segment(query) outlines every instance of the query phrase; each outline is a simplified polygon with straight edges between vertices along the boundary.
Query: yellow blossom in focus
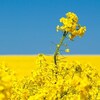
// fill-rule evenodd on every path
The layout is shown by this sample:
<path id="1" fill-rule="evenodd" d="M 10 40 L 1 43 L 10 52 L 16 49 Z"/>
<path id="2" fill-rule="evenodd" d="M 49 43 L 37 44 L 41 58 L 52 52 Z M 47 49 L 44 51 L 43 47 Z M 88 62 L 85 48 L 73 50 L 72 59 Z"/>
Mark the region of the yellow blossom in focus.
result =
<path id="1" fill-rule="evenodd" d="M 64 18 L 62 17 L 60 20 L 60 22 L 64 25 L 60 26 L 59 25 L 56 27 L 58 32 L 58 30 L 65 32 L 63 31 L 70 32 L 71 32 L 75 30 L 77 25 L 75 22 L 74 23 L 72 19 Z"/>
<path id="2" fill-rule="evenodd" d="M 72 33 L 72 35 L 77 36 L 78 34 L 78 30 L 74 30 Z"/>
<path id="3" fill-rule="evenodd" d="M 64 17 L 60 18 L 60 22 L 62 23 L 62 26 L 57 25 L 56 29 L 58 33 L 59 30 L 63 32 L 69 33 L 70 35 L 69 39 L 72 40 L 77 36 L 78 36 L 82 37 L 86 31 L 86 27 L 85 26 L 81 26 L 78 22 L 78 18 L 76 14 L 72 12 L 69 12 L 67 13 L 65 19 Z"/>
<path id="4" fill-rule="evenodd" d="M 62 23 L 66 23 L 67 21 L 67 19 L 63 17 L 61 18 L 60 19 L 61 24 Z"/>
<path id="5" fill-rule="evenodd" d="M 78 18 L 76 14 L 72 12 L 68 12 L 66 15 L 67 18 L 70 19 L 72 19 L 76 24 L 78 22 Z"/>
<path id="6" fill-rule="evenodd" d="M 74 37 L 78 36 L 82 37 L 86 31 L 86 27 L 84 26 L 85 27 L 80 27 L 79 30 L 74 30 L 71 35 L 73 35 L 69 38 L 72 38 L 74 35 Z"/>
<path id="7" fill-rule="evenodd" d="M 78 34 L 81 38 L 83 36 L 86 30 L 86 29 L 85 25 L 84 27 L 80 27 L 80 29 L 78 30 Z"/>
<path id="8" fill-rule="evenodd" d="M 68 36 L 70 40 L 72 40 L 77 36 L 70 34 L 68 35 Z"/>

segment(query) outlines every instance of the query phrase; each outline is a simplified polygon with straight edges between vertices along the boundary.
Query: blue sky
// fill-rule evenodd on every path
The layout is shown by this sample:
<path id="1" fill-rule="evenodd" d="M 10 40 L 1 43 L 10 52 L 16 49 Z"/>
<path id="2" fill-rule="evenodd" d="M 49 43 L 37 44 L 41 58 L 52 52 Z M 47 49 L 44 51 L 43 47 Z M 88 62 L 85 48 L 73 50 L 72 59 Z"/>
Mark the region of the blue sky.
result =
<path id="1" fill-rule="evenodd" d="M 87 28 L 87 29 L 86 33 L 82 39 L 81 37 L 81 39 L 77 37 L 74 41 L 70 41 L 66 38 L 65 43 L 67 43 L 70 50 L 70 54 L 100 54 L 100 31 L 99 33 L 100 27 L 100 0 L 0 0 L 0 55 L 5 54 L 37 54 L 41 53 L 48 54 L 53 54 L 55 50 L 56 45 L 59 41 L 62 35 L 62 33 L 60 32 L 56 33 L 56 26 L 61 23 L 59 23 L 59 18 L 60 18 L 70 11 L 75 13 L 78 15 L 79 19 L 79 23 L 84 26 L 85 24 Z M 61 53 L 65 54 L 63 51 L 64 49 L 63 47 Z"/>

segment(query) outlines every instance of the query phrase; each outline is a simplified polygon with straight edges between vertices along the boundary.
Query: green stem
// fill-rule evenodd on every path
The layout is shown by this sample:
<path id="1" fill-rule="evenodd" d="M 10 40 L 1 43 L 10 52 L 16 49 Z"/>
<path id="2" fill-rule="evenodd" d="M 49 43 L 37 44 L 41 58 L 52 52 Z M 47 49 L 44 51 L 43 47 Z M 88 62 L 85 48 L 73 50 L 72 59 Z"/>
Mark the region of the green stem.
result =
<path id="1" fill-rule="evenodd" d="M 57 56 L 60 48 L 63 42 L 66 37 L 67 34 L 68 33 L 64 32 L 59 44 L 56 46 L 56 50 L 54 54 L 54 62 L 56 66 L 57 64 Z"/>

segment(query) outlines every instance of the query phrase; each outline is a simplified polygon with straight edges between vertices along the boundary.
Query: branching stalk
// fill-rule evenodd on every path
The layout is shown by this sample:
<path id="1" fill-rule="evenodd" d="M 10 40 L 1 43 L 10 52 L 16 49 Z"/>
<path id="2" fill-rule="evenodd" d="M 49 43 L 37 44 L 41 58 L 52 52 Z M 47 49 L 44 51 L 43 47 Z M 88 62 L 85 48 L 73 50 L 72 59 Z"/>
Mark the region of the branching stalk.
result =
<path id="1" fill-rule="evenodd" d="M 60 48 L 63 43 L 63 42 L 66 37 L 67 34 L 69 34 L 65 32 L 67 31 L 64 32 L 59 44 L 56 46 L 56 50 L 54 54 L 54 62 L 56 66 L 57 64 L 57 56 L 59 52 Z"/>

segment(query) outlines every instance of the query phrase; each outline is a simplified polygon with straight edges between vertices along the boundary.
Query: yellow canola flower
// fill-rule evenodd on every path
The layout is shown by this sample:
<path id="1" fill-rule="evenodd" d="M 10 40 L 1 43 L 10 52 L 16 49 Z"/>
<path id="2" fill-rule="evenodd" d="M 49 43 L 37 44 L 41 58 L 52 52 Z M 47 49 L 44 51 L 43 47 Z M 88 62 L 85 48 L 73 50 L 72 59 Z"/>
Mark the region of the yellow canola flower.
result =
<path id="1" fill-rule="evenodd" d="M 69 20 L 66 18 L 62 17 L 61 19 L 60 17 L 60 22 L 63 23 L 63 24 L 67 22 Z"/>
<path id="2" fill-rule="evenodd" d="M 77 30 L 74 30 L 72 33 L 72 35 L 78 36 L 82 37 L 86 31 L 86 27 L 84 26 L 85 27 L 81 27 Z"/>
<path id="3" fill-rule="evenodd" d="M 72 33 L 72 35 L 77 36 L 78 34 L 78 30 L 74 30 Z"/>
<path id="4" fill-rule="evenodd" d="M 73 20 L 76 24 L 78 22 L 78 18 L 76 14 L 72 12 L 68 12 L 66 15 L 67 18 Z"/>
<path id="5" fill-rule="evenodd" d="M 76 36 L 72 34 L 69 34 L 68 36 L 70 40 L 73 40 Z"/>
<path id="6" fill-rule="evenodd" d="M 81 26 L 78 22 L 78 17 L 75 13 L 71 12 L 69 12 L 67 13 L 65 19 L 64 17 L 60 18 L 60 22 L 63 24 L 61 26 L 57 25 L 56 29 L 57 33 L 59 30 L 63 32 L 69 33 L 70 34 L 69 39 L 72 40 L 77 36 L 78 36 L 82 37 L 86 31 L 86 27 L 85 26 Z"/>
<path id="7" fill-rule="evenodd" d="M 78 31 L 78 36 L 82 37 L 86 31 L 86 27 L 84 26 L 85 27 L 81 27 Z"/>
<path id="8" fill-rule="evenodd" d="M 57 33 L 58 31 L 58 30 L 62 31 L 65 32 L 63 31 L 70 32 L 71 32 L 75 30 L 77 25 L 75 22 L 74 23 L 72 19 L 65 18 L 61 17 L 63 18 L 60 18 L 60 22 L 64 25 L 60 26 L 59 25 L 56 27 Z"/>
<path id="9" fill-rule="evenodd" d="M 75 30 L 69 35 L 69 39 L 72 40 L 77 36 L 78 36 L 82 37 L 86 31 L 86 27 L 84 26 L 85 27 L 81 27 L 77 30 Z"/>

